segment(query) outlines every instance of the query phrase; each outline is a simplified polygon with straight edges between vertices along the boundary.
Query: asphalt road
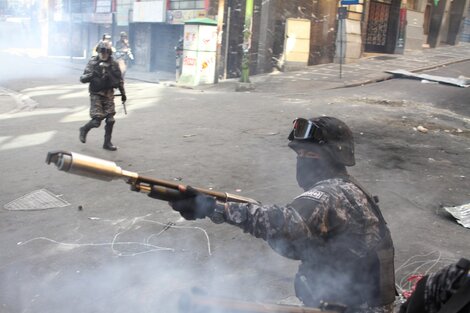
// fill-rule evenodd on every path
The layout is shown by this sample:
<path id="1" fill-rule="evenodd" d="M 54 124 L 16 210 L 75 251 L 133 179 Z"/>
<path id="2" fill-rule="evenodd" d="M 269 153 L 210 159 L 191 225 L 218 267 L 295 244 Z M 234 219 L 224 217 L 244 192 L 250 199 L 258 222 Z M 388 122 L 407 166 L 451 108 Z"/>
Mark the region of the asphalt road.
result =
<path id="1" fill-rule="evenodd" d="M 123 181 L 105 182 L 63 173 L 44 163 L 48 150 L 68 150 L 114 161 L 122 168 L 150 176 L 246 195 L 266 203 L 285 204 L 301 192 L 295 181 L 295 155 L 286 147 L 291 121 L 298 116 L 330 115 L 339 117 L 352 127 L 356 140 L 357 165 L 349 171 L 374 194 L 379 195 L 382 210 L 392 232 L 396 250 L 397 283 L 403 289 L 410 287 L 402 280 L 414 272 L 432 271 L 463 256 L 469 258 L 469 230 L 459 225 L 442 207 L 469 203 L 469 89 L 398 79 L 361 87 L 323 91 L 304 90 L 239 93 L 215 90 L 189 90 L 133 81 L 128 83 L 128 115 L 124 115 L 119 105 L 113 143 L 120 148 L 116 153 L 102 150 L 103 128 L 91 130 L 86 145 L 78 142 L 78 129 L 88 118 L 87 86 L 79 84 L 76 71 L 52 66 L 33 73 L 26 71 L 2 81 L 1 107 L 0 160 L 2 171 L 0 202 L 3 207 L 17 203 L 22 196 L 44 188 L 70 204 L 64 207 L 41 210 L 0 210 L 0 312 L 174 312 L 181 295 L 196 286 L 217 295 L 262 302 L 289 301 L 294 294 L 293 279 L 298 263 L 277 256 L 263 241 L 254 238 L 229 225 L 216 225 L 206 220 L 191 222 L 184 221 L 164 203 L 131 191 Z M 438 75 L 470 76 L 470 63 L 462 63 L 427 73 Z M 414 129 L 420 125 L 428 129 L 426 134 Z"/>

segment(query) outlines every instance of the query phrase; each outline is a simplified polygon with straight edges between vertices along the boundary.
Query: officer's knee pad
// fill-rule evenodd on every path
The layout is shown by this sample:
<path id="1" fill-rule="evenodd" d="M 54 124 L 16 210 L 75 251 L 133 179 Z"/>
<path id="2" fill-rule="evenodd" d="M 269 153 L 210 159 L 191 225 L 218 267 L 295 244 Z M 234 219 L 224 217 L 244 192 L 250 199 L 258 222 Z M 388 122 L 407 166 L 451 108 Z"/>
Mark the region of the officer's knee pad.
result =
<path id="1" fill-rule="evenodd" d="M 98 128 L 101 124 L 101 120 L 99 119 L 93 118 L 90 122 L 90 123 L 93 127 Z"/>
<path id="2" fill-rule="evenodd" d="M 116 122 L 115 121 L 114 117 L 110 117 L 106 118 L 106 124 L 111 125 L 112 125 Z"/>

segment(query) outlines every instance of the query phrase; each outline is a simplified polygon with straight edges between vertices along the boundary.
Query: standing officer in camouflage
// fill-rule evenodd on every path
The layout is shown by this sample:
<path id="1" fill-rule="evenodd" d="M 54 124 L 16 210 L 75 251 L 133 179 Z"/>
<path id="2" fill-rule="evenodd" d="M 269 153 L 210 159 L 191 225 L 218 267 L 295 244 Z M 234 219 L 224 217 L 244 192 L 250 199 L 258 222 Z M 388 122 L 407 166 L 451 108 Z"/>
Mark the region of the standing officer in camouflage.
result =
<path id="1" fill-rule="evenodd" d="M 122 75 L 118 64 L 114 60 L 112 56 L 112 43 L 103 41 L 98 44 L 97 48 L 98 56 L 93 56 L 88 63 L 80 80 L 83 83 L 89 83 L 90 105 L 90 114 L 91 120 L 80 129 L 79 140 L 85 144 L 88 132 L 93 128 L 99 127 L 102 120 L 105 120 L 105 132 L 103 148 L 107 150 L 114 151 L 118 148 L 111 143 L 112 132 L 115 121 L 114 117 L 115 113 L 114 94 L 114 88 L 118 88 L 121 94 L 121 99 L 123 103 L 127 100 Z"/>
<path id="2" fill-rule="evenodd" d="M 323 302 L 343 304 L 348 307 L 347 312 L 392 312 L 395 298 L 394 267 L 394 248 L 388 227 L 374 198 L 347 173 L 346 166 L 355 166 L 354 147 L 352 132 L 344 122 L 332 117 L 320 117 L 309 119 L 298 118 L 294 122 L 294 126 L 289 138 L 289 146 L 297 153 L 297 180 L 299 185 L 305 191 L 286 206 L 245 204 L 235 203 L 219 203 L 213 198 L 199 193 L 191 188 L 185 189 L 187 199 L 171 202 L 170 205 L 186 219 L 193 219 L 209 217 L 215 222 L 224 222 L 234 225 L 255 236 L 266 240 L 274 250 L 285 257 L 300 261 L 300 266 L 295 278 L 295 289 L 297 297 L 308 307 L 319 307 Z"/>
<path id="3" fill-rule="evenodd" d="M 129 60 L 134 60 L 134 58 L 130 45 L 128 38 L 128 36 L 126 32 L 121 32 L 120 35 L 120 40 L 116 42 L 116 49 L 115 58 L 118 63 L 122 73 L 123 79 L 127 70 Z"/>

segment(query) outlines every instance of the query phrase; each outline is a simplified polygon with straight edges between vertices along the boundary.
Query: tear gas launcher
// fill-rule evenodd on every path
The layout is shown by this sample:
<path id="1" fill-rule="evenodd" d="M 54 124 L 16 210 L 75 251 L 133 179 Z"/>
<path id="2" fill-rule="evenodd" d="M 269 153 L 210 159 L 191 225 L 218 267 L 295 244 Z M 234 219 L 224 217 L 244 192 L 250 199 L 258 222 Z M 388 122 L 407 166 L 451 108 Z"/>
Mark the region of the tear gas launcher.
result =
<path id="1" fill-rule="evenodd" d="M 135 172 L 124 170 L 118 166 L 114 162 L 85 155 L 72 152 L 62 151 L 52 151 L 47 154 L 46 164 L 54 163 L 60 171 L 64 171 L 69 173 L 88 177 L 105 181 L 109 181 L 122 179 L 132 186 L 130 190 L 144 192 L 154 198 L 166 201 L 172 201 L 185 198 L 182 192 L 186 190 L 187 186 L 170 181 L 143 176 Z M 208 189 L 192 187 L 200 192 L 213 197 L 222 202 L 233 202 L 258 204 L 259 202 L 253 199 L 224 192 L 216 191 Z"/>

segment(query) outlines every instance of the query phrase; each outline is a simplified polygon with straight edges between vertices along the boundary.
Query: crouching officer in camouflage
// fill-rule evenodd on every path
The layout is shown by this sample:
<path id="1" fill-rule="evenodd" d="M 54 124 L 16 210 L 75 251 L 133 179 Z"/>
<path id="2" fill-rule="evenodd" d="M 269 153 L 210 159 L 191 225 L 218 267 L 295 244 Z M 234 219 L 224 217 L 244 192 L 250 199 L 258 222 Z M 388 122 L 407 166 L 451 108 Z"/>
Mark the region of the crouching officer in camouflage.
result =
<path id="1" fill-rule="evenodd" d="M 115 121 L 114 117 L 115 113 L 114 94 L 114 88 L 118 88 L 121 94 L 121 99 L 124 103 L 127 99 L 124 87 L 124 83 L 119 66 L 114 60 L 112 56 L 112 43 L 103 41 L 98 44 L 96 50 L 99 54 L 91 58 L 86 67 L 83 74 L 80 78 L 81 83 L 89 83 L 90 103 L 90 114 L 91 120 L 86 124 L 80 128 L 79 140 L 85 144 L 88 132 L 93 128 L 99 127 L 102 120 L 105 120 L 105 132 L 103 148 L 107 150 L 114 151 L 118 148 L 111 143 L 112 132 Z"/>
<path id="2" fill-rule="evenodd" d="M 187 199 L 171 202 L 170 205 L 186 219 L 193 219 L 209 217 L 215 222 L 224 222 L 234 225 L 255 236 L 266 240 L 274 250 L 285 257 L 300 261 L 300 266 L 295 278 L 295 289 L 297 297 L 308 307 L 321 307 L 322 302 L 347 305 L 347 312 L 392 312 L 395 298 L 394 263 L 394 248 L 388 227 L 374 198 L 347 173 L 346 166 L 355 166 L 353 134 L 345 123 L 333 117 L 321 117 L 309 119 L 298 118 L 294 122 L 293 129 L 289 136 L 289 146 L 297 153 L 297 180 L 299 185 L 305 191 L 286 206 L 245 204 L 235 203 L 218 203 L 214 198 L 199 193 L 192 188 L 187 189 Z"/>

